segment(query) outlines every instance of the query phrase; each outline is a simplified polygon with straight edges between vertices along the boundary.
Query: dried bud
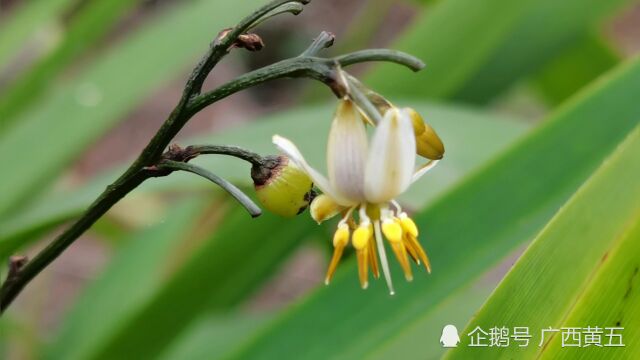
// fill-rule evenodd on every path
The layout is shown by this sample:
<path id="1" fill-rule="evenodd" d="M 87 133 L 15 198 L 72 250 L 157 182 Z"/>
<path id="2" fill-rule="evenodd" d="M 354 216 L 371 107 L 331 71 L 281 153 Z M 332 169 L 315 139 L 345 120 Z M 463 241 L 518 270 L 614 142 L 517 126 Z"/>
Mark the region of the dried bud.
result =
<path id="1" fill-rule="evenodd" d="M 241 48 L 244 48 L 250 51 L 257 51 L 261 50 L 264 46 L 264 44 L 260 36 L 254 33 L 248 33 L 246 34 L 241 34 L 238 38 L 234 45 Z"/>
<path id="2" fill-rule="evenodd" d="M 259 51 L 264 47 L 264 43 L 259 35 L 252 33 L 246 33 L 238 36 L 237 40 L 232 44 L 231 48 L 235 47 L 242 48 L 246 49 L 250 51 Z M 221 30 L 216 38 L 216 43 L 220 42 L 231 32 L 232 28 L 229 28 Z"/>
<path id="3" fill-rule="evenodd" d="M 315 196 L 315 192 L 312 190 L 313 184 L 307 175 L 296 166 L 285 156 L 266 156 L 261 165 L 253 165 L 251 173 L 258 199 L 267 210 L 284 217 L 292 217 L 303 212 L 308 206 Z"/>

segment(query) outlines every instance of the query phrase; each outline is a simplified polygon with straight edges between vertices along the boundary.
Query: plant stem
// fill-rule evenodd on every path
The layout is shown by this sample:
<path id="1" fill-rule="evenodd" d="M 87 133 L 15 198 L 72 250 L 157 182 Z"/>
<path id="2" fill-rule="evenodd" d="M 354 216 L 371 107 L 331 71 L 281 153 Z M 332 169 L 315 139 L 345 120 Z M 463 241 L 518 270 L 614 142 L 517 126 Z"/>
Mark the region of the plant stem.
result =
<path id="1" fill-rule="evenodd" d="M 261 166 L 263 165 L 264 160 L 262 156 L 258 154 L 236 146 L 216 145 L 192 145 L 185 148 L 185 151 L 195 156 L 203 154 L 220 154 L 233 156 L 251 163 L 252 165 Z"/>
<path id="2" fill-rule="evenodd" d="M 138 172 L 131 176 L 123 176 L 111 185 L 91 204 L 74 224 L 66 230 L 53 241 L 34 258 L 30 261 L 12 277 L 6 279 L 0 290 L 0 312 L 4 312 L 25 285 L 56 258 L 70 245 L 92 225 L 100 218 L 116 203 L 145 180 L 149 176 L 144 172 Z"/>
<path id="3" fill-rule="evenodd" d="M 212 91 L 201 94 L 203 82 L 215 66 L 227 53 L 239 36 L 252 26 L 255 22 L 284 4 L 295 3 L 305 4 L 309 1 L 278 0 L 272 2 L 252 14 L 231 30 L 222 33 L 190 75 L 181 98 L 178 104 L 139 156 L 121 176 L 101 194 L 77 220 L 31 260 L 3 283 L 0 289 L 0 313 L 4 312 L 20 292 L 26 285 L 101 217 L 116 203 L 148 178 L 168 175 L 156 172 L 162 165 L 162 155 L 165 149 L 190 118 L 207 106 L 241 90 L 278 78 L 289 77 L 307 77 L 322 81 L 340 96 L 342 86 L 336 77 L 336 66 L 343 66 L 370 61 L 387 61 L 404 65 L 416 71 L 425 65 L 414 57 L 400 52 L 382 49 L 366 50 L 330 59 L 308 56 L 302 56 L 282 61 L 245 74 L 223 85 Z M 203 153 L 222 153 L 242 158 L 256 165 L 258 158 L 248 152 L 233 151 L 222 152 L 222 147 L 209 147 L 203 149 Z M 314 54 L 330 43 L 328 35 L 322 33 L 303 54 Z M 196 169 L 191 166 L 183 166 L 179 170 L 190 171 L 206 177 L 229 191 L 230 187 L 213 174 Z M 240 200 L 237 192 L 231 194 Z M 247 207 L 249 203 L 242 200 L 242 204 Z M 169 170 L 165 159 L 165 171 Z"/>
<path id="4" fill-rule="evenodd" d="M 334 35 L 323 30 L 315 40 L 312 43 L 299 57 L 306 57 L 317 56 L 320 50 L 327 48 L 333 45 L 335 39 Z"/>
<path id="5" fill-rule="evenodd" d="M 343 66 L 346 66 L 358 63 L 377 61 L 392 62 L 407 67 L 413 71 L 421 71 L 426 65 L 419 59 L 406 53 L 400 51 L 387 49 L 366 49 L 335 57 L 334 59 Z"/>
<path id="6" fill-rule="evenodd" d="M 223 85 L 215 90 L 202 94 L 194 98 L 188 110 L 192 113 L 196 113 L 205 107 L 238 91 L 275 79 L 287 77 L 302 77 L 315 79 L 324 83 L 337 92 L 336 87 L 341 86 L 336 80 L 336 65 L 344 67 L 362 62 L 381 61 L 391 62 L 403 65 L 414 71 L 421 70 L 425 66 L 420 60 L 408 54 L 402 52 L 384 49 L 373 49 L 356 52 L 333 58 L 303 57 L 289 58 L 242 75 L 231 82 Z"/>
<path id="7" fill-rule="evenodd" d="M 15 274 L 11 278 L 7 278 L 0 288 L 0 314 L 4 312 L 7 308 L 26 285 L 101 217 L 118 201 L 152 175 L 145 168 L 154 165 L 160 158 L 164 150 L 183 126 L 195 113 L 188 110 L 193 97 L 201 92 L 204 81 L 215 66 L 229 51 L 238 37 L 263 17 L 284 4 L 291 3 L 307 4 L 309 0 L 274 0 L 243 19 L 240 23 L 213 42 L 208 51 L 192 72 L 185 86 L 181 99 L 168 118 L 138 157 L 122 175 L 103 192 L 75 222 Z"/>
<path id="8" fill-rule="evenodd" d="M 157 167 L 162 170 L 164 169 L 173 171 L 178 170 L 184 171 L 196 174 L 209 180 L 221 187 L 236 199 L 249 213 L 253 217 L 261 216 L 261 209 L 243 192 L 231 183 L 207 170 L 196 165 L 182 162 L 167 160 L 163 160 Z"/>

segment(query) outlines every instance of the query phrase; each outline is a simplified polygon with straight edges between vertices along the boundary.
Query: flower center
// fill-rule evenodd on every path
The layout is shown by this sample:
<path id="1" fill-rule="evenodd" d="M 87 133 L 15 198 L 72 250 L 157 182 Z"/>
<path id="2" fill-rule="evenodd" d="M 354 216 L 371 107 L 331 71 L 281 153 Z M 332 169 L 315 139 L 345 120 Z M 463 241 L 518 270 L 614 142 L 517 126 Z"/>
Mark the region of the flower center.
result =
<path id="1" fill-rule="evenodd" d="M 412 281 L 413 277 L 411 266 L 409 259 L 413 260 L 419 267 L 422 263 L 430 273 L 430 265 L 426 253 L 417 240 L 418 230 L 416 225 L 401 208 L 397 202 L 393 201 L 389 204 L 375 204 L 367 203 L 347 209 L 339 223 L 333 239 L 334 251 L 324 283 L 329 283 L 336 269 L 345 248 L 350 241 L 356 252 L 359 280 L 362 288 L 368 288 L 368 276 L 370 268 L 375 278 L 379 278 L 378 260 L 379 256 L 383 274 L 387 283 L 390 293 L 394 293 L 383 237 L 386 239 L 402 268 L 407 281 Z M 358 208 L 357 223 L 354 212 Z M 391 204 L 395 209 L 389 209 Z"/>

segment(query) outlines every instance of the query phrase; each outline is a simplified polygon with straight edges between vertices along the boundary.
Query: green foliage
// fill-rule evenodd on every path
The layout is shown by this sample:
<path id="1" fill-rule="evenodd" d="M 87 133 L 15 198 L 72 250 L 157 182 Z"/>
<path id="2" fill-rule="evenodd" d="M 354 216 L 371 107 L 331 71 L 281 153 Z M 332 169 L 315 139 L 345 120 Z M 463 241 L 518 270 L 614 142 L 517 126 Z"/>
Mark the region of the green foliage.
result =
<path id="1" fill-rule="evenodd" d="M 370 76 L 370 85 L 383 92 L 443 99 L 453 99 L 482 103 L 491 99 L 562 52 L 567 45 L 584 34 L 593 23 L 602 19 L 626 1 L 622 0 L 603 1 L 597 0 L 567 0 L 560 2 L 553 0 L 489 0 L 485 1 L 467 0 L 438 1 L 429 11 L 424 13 L 399 40 L 396 45 L 398 49 L 411 53 L 425 60 L 428 70 L 416 75 L 388 65 L 380 65 Z"/>
<path id="2" fill-rule="evenodd" d="M 638 273 L 640 254 L 640 174 L 640 125 L 585 183 L 540 233 L 463 332 L 468 333 L 477 326 L 488 329 L 495 326 L 511 328 L 525 324 L 535 331 L 550 327 L 557 329 L 584 325 L 604 327 L 627 326 L 624 335 L 627 351 L 638 353 L 640 346 L 638 331 L 632 324 L 637 324 L 640 319 L 640 295 L 637 290 L 640 280 Z M 485 358 L 489 359 L 521 357 L 550 359 L 561 358 L 611 358 L 620 355 L 621 349 L 591 347 L 587 349 L 563 348 L 560 344 L 562 336 L 547 334 L 544 346 L 514 347 L 495 349 L 460 346 L 446 356 L 451 359 Z M 540 304 L 544 304 L 544 311 L 540 311 Z M 578 261 L 565 261 L 572 258 Z"/>
<path id="3" fill-rule="evenodd" d="M 55 31 L 60 14 L 71 2 L 71 0 L 39 0 L 26 3 L 16 10 L 12 16 L 4 19 L 0 25 L 0 68 L 3 68 L 17 59 L 14 58 L 23 50 L 24 44 L 34 42 L 41 46 L 47 46 L 33 39 L 38 37 L 38 32 L 46 31 L 48 32 Z"/>
<path id="4" fill-rule="evenodd" d="M 613 67 L 619 62 L 620 56 L 614 52 L 604 40 L 592 34 L 587 34 L 582 38 L 578 40 L 544 66 L 533 79 L 534 86 L 542 93 L 546 100 L 554 104 L 558 104 L 565 100 L 592 80 Z"/>
<path id="5" fill-rule="evenodd" d="M 31 103 L 37 100 L 39 95 L 50 85 L 52 79 L 86 48 L 92 45 L 104 35 L 112 24 L 127 10 L 136 2 L 125 0 L 96 0 L 88 3 L 81 8 L 78 15 L 73 17 L 60 42 L 53 50 L 37 63 L 23 75 L 19 75 L 10 85 L 0 100 L 0 132 L 4 132 L 9 127 L 12 120 Z"/>
<path id="6" fill-rule="evenodd" d="M 231 9 L 241 13 L 247 12 L 259 2 L 241 2 L 242 6 L 224 1 L 200 1 L 187 4 L 155 20 L 144 29 L 103 54 L 72 81 L 57 86 L 33 109 L 21 116 L 9 131 L 0 135 L 0 163 L 11 163 L 16 149 L 20 149 L 20 162 L 16 162 L 12 170 L 0 178 L 0 187 L 13 189 L 4 195 L 0 207 L 0 214 L 15 208 L 31 199 L 50 183 L 84 149 L 118 122 L 122 120 L 131 109 L 149 96 L 152 90 L 172 79 L 178 71 L 191 62 L 207 48 L 212 36 L 210 29 L 224 28 L 229 20 L 227 14 Z M 48 156 L 42 156 L 42 149 L 46 149 Z M 135 81 L 131 81 L 131 74 L 135 74 Z"/>

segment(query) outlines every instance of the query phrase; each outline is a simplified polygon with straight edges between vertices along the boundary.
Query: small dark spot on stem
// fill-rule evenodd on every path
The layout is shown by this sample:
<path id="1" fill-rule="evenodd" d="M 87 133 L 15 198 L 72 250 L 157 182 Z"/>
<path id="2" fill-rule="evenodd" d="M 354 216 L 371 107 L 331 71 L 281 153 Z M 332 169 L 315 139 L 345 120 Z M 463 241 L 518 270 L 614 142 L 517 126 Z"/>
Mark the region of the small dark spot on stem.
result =
<path id="1" fill-rule="evenodd" d="M 237 40 L 235 41 L 234 46 L 248 50 L 253 52 L 261 50 L 264 46 L 264 43 L 260 36 L 254 33 L 247 33 L 239 35 Z"/>
<path id="2" fill-rule="evenodd" d="M 9 260 L 9 272 L 7 278 L 7 279 L 11 279 L 16 276 L 21 269 L 25 266 L 28 260 L 29 259 L 25 256 L 11 256 Z"/>

